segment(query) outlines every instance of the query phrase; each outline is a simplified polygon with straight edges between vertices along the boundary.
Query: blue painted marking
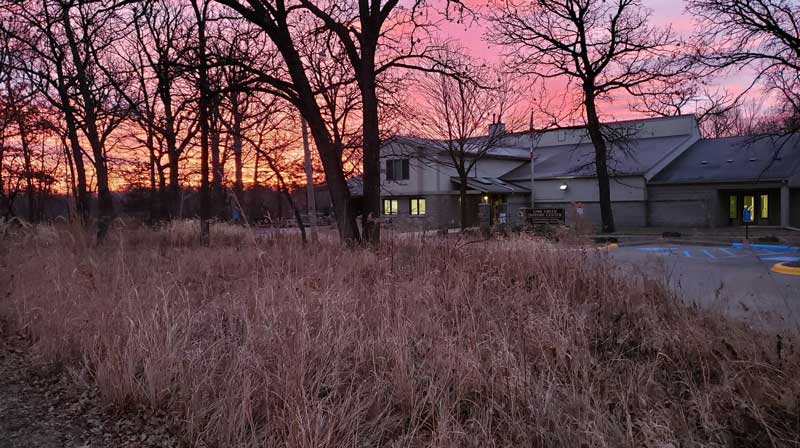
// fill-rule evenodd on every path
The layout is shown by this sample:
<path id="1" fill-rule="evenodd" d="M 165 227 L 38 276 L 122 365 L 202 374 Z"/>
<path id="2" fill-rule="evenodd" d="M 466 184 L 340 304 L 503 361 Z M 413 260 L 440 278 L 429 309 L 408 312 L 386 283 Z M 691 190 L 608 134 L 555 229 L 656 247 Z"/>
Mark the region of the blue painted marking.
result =
<path id="1" fill-rule="evenodd" d="M 702 252 L 707 256 L 710 258 L 714 259 L 718 257 L 716 257 L 707 250 L 704 249 Z"/>
<path id="2" fill-rule="evenodd" d="M 778 251 L 784 252 L 787 251 L 796 252 L 800 252 L 800 247 L 783 245 L 756 244 L 751 244 L 749 248 L 757 250 Z M 741 243 L 733 243 L 731 248 L 738 249 L 743 249 L 744 245 Z"/>
<path id="3" fill-rule="evenodd" d="M 734 257 L 737 255 L 727 249 L 721 248 L 720 251 L 723 252 L 728 255 Z"/>
<path id="4" fill-rule="evenodd" d="M 669 252 L 671 248 L 661 247 L 640 247 L 639 249 L 640 251 L 655 252 Z"/>
<path id="5" fill-rule="evenodd" d="M 774 257 L 770 257 L 762 258 L 762 260 L 769 261 L 785 262 L 789 262 L 800 261 L 800 257 L 782 256 L 778 256 Z"/>
<path id="6" fill-rule="evenodd" d="M 691 258 L 692 256 L 690 251 L 689 250 L 685 250 L 683 253 L 683 254 L 685 257 L 689 257 Z"/>

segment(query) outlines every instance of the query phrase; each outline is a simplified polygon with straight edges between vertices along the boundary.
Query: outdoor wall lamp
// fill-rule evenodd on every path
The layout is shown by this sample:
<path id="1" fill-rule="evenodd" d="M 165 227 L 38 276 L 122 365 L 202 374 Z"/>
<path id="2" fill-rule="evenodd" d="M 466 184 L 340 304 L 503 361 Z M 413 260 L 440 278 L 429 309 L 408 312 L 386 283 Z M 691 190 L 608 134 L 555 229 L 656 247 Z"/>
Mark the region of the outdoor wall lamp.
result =
<path id="1" fill-rule="evenodd" d="M 559 187 L 561 191 L 566 191 L 568 189 L 568 185 L 566 184 L 561 184 L 563 185 L 559 185 L 561 186 Z"/>

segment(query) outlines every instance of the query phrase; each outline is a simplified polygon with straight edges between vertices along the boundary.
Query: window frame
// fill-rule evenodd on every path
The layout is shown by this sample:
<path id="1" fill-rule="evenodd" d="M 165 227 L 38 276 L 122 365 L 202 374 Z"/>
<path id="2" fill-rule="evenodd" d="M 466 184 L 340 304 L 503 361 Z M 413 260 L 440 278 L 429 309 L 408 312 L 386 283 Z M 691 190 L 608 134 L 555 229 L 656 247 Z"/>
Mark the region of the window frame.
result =
<path id="1" fill-rule="evenodd" d="M 422 217 L 426 216 L 427 209 L 426 198 L 419 197 L 409 198 L 409 212 L 411 216 Z M 420 214 L 420 203 L 422 211 Z M 416 202 L 416 207 L 414 206 Z"/>
<path id="2" fill-rule="evenodd" d="M 759 218 L 765 220 L 769 219 L 769 194 L 761 194 L 759 198 L 760 203 L 759 206 Z"/>
<path id="3" fill-rule="evenodd" d="M 397 159 L 387 159 L 385 162 L 385 176 L 387 181 L 405 181 L 410 179 L 410 159 L 406 158 L 399 158 Z"/>
<path id="4" fill-rule="evenodd" d="M 383 215 L 390 216 L 397 216 L 399 212 L 399 203 L 398 199 L 383 198 L 382 211 Z M 387 204 L 390 206 L 387 208 Z"/>

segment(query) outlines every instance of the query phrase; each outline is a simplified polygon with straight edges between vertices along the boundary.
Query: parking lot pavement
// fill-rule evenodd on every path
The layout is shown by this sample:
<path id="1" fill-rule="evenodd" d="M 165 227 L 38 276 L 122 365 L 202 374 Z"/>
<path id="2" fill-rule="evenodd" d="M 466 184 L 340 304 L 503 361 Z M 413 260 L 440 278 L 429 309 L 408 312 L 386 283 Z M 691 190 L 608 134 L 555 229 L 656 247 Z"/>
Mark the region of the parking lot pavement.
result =
<path id="1" fill-rule="evenodd" d="M 778 325 L 800 330 L 800 276 L 783 275 L 769 270 L 773 265 L 780 262 L 800 261 L 800 251 L 789 248 L 782 250 L 766 250 L 757 246 L 750 248 L 679 245 L 648 245 L 640 246 L 621 247 L 610 252 L 612 259 L 618 262 L 625 269 L 664 279 L 685 301 L 766 325 Z"/>

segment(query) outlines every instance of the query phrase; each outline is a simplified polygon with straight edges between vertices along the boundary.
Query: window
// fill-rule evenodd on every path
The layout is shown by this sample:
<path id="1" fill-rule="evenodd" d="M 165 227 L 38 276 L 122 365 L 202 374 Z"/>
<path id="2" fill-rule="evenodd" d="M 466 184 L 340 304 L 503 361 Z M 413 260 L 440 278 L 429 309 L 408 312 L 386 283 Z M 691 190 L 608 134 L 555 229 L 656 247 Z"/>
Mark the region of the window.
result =
<path id="1" fill-rule="evenodd" d="M 386 180 L 390 181 L 403 180 L 409 180 L 409 159 L 391 159 L 386 161 Z"/>
<path id="2" fill-rule="evenodd" d="M 763 219 L 768 219 L 769 217 L 769 195 L 767 194 L 762 194 L 760 197 L 760 218 Z"/>
<path id="3" fill-rule="evenodd" d="M 738 216 L 737 199 L 736 195 L 731 195 L 729 198 L 729 218 L 733 220 L 736 220 Z"/>
<path id="4" fill-rule="evenodd" d="M 383 199 L 383 213 L 386 215 L 398 215 L 398 199 Z"/>
<path id="5" fill-rule="evenodd" d="M 422 198 L 412 198 L 410 201 L 410 214 L 414 216 L 421 216 L 426 214 L 426 200 Z"/>

